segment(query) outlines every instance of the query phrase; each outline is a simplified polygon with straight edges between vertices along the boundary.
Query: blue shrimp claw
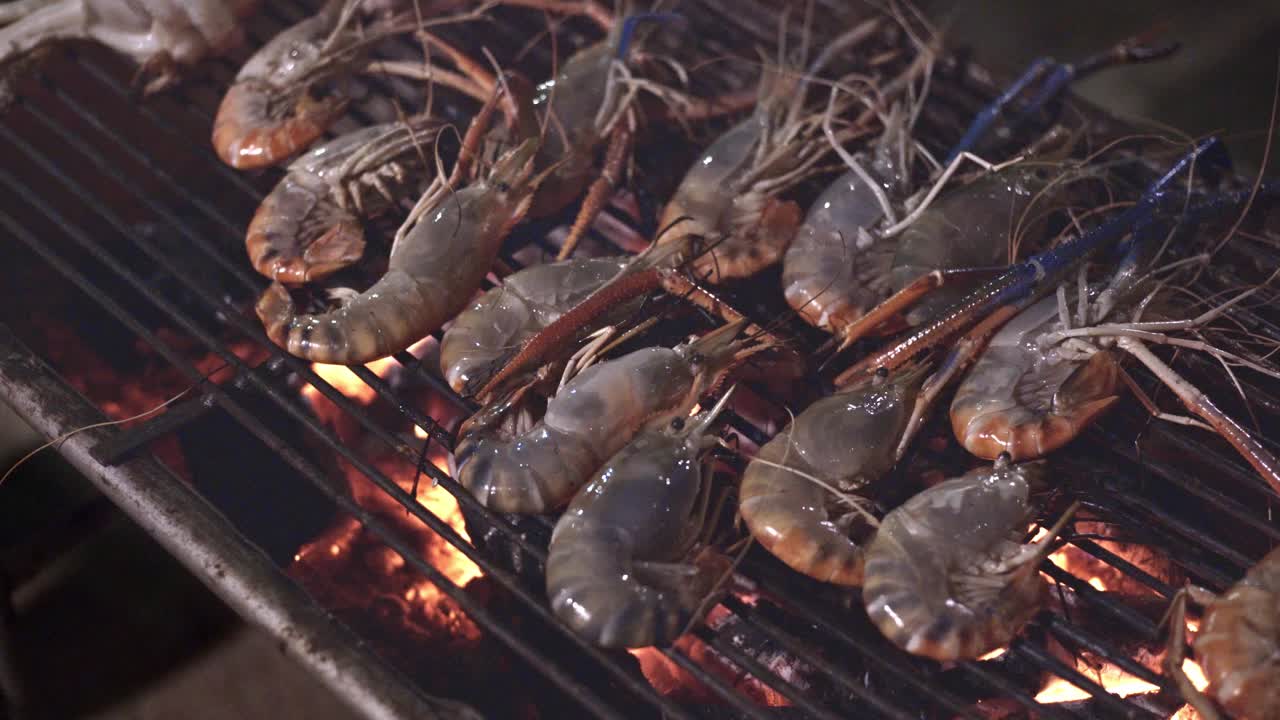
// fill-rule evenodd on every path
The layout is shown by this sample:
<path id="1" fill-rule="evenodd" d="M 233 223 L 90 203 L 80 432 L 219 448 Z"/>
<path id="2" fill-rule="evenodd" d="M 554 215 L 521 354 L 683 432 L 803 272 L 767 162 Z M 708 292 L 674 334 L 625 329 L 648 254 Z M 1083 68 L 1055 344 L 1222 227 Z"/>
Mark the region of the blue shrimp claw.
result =
<path id="1" fill-rule="evenodd" d="M 1139 38 L 1131 38 L 1077 63 L 1059 63 L 1047 57 L 1036 58 L 1008 88 L 976 115 L 961 139 L 948 153 L 944 165 L 948 165 L 964 152 L 971 151 L 991 129 L 997 120 L 1016 99 L 1051 68 L 1047 78 L 1036 93 L 1011 122 L 1011 127 L 1017 127 L 1054 101 L 1071 82 L 1110 66 L 1146 62 L 1164 58 L 1176 51 L 1180 45 L 1175 42 L 1149 47 Z"/>
<path id="2" fill-rule="evenodd" d="M 676 22 L 684 20 L 684 16 L 673 12 L 645 12 L 628 15 L 622 22 L 619 37 L 617 55 L 617 59 L 625 59 L 638 26 L 641 22 L 652 22 L 659 23 Z"/>

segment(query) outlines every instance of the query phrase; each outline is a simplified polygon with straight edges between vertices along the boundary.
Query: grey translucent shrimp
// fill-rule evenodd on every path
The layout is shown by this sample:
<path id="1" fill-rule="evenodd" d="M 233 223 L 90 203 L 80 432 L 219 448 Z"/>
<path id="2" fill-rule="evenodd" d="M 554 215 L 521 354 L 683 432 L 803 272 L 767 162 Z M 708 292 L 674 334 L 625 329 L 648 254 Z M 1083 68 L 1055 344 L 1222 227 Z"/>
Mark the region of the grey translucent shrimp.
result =
<path id="1" fill-rule="evenodd" d="M 1205 720 L 1218 720 L 1220 714 L 1191 683 L 1182 671 L 1186 598 L 1188 594 L 1207 607 L 1192 646 L 1208 683 L 1207 693 L 1234 717 L 1244 720 L 1272 720 L 1280 715 L 1280 549 L 1275 549 L 1247 571 L 1246 576 L 1218 597 L 1201 588 L 1190 588 L 1175 598 L 1169 651 L 1165 661 L 1165 669 L 1177 682 L 1184 696 Z"/>
<path id="2" fill-rule="evenodd" d="M 576 53 L 560 65 L 556 75 L 538 86 L 534 103 L 546 116 L 545 140 L 535 163 L 538 168 L 555 168 L 538 193 L 531 211 L 533 217 L 552 215 L 580 197 L 592 177 L 596 154 L 603 141 L 623 120 L 635 95 L 624 87 L 621 78 L 628 75 L 627 62 L 639 43 L 634 34 L 637 17 L 614 23 L 605 39 Z"/>
<path id="3" fill-rule="evenodd" d="M 785 64 L 769 65 L 763 70 L 755 112 L 721 136 L 696 160 L 664 209 L 658 226 L 676 228 L 658 238 L 658 242 L 686 242 L 695 237 L 711 246 L 709 252 L 699 253 L 692 263 L 695 272 L 713 282 L 749 276 L 778 261 L 791 243 L 802 216 L 797 203 L 779 200 L 780 195 L 814 173 L 814 166 L 833 150 L 823 133 L 823 109 L 805 107 L 809 78 L 818 68 L 805 71 Z M 864 38 L 879 25 L 873 20 L 855 29 L 856 38 Z"/>
<path id="4" fill-rule="evenodd" d="M 264 276 L 290 285 L 318 280 L 360 259 L 365 245 L 362 219 L 373 218 L 394 206 L 400 193 L 420 194 L 435 171 L 428 160 L 440 123 L 427 117 L 417 116 L 406 121 L 373 125 L 340 136 L 308 151 L 289 165 L 287 173 L 266 196 L 250 222 L 246 236 L 246 246 L 252 266 Z"/>
<path id="5" fill-rule="evenodd" d="M 494 166 L 489 175 L 455 192 L 441 192 L 434 201 L 421 202 L 399 232 L 392 246 L 387 273 L 369 289 L 347 300 L 339 309 L 316 315 L 298 314 L 286 288 L 277 281 L 264 293 L 256 308 L 270 338 L 293 354 L 315 362 L 348 364 L 363 363 L 400 351 L 438 328 L 464 308 L 490 268 L 507 233 L 525 214 L 537 180 L 531 177 L 531 161 L 537 140 L 529 139 L 506 153 Z"/>
<path id="6" fill-rule="evenodd" d="M 868 514 L 863 499 L 852 494 L 884 476 L 896 462 L 896 449 L 907 425 L 924 373 L 914 368 L 820 399 L 796 417 L 791 424 L 760 449 L 743 474 L 739 495 L 740 513 L 754 538 L 769 552 L 795 570 L 825 582 L 857 586 L 863 582 L 864 548 L 849 535 Z"/>
<path id="7" fill-rule="evenodd" d="M 739 323 L 725 326 L 694 341 L 674 348 L 648 347 L 586 369 L 569 381 L 548 402 L 544 418 L 528 427 L 513 409 L 514 398 L 485 407 L 462 427 L 454 454 L 455 477 L 486 506 L 501 512 L 542 513 L 562 507 L 599 467 L 644 429 L 663 426 L 674 417 L 686 417 L 701 395 L 717 384 L 722 374 L 745 349 L 733 340 L 743 325 Z"/>
<path id="8" fill-rule="evenodd" d="M 547 562 L 547 590 L 552 609 L 560 619 L 590 641 L 604 647 L 636 647 L 671 644 L 687 627 L 730 565 L 722 555 L 696 545 L 706 508 L 707 488 L 700 458 L 717 440 L 707 431 L 728 398 L 728 393 L 714 407 L 691 418 L 674 417 L 663 426 L 640 434 L 600 468 L 571 502 L 553 531 Z"/>
<path id="9" fill-rule="evenodd" d="M 440 348 L 441 369 L 446 380 L 455 391 L 465 395 L 472 395 L 488 382 L 528 340 L 597 290 L 624 269 L 631 257 L 577 258 L 555 263 L 534 265 L 506 277 L 501 285 L 488 291 L 458 315 L 443 336 Z"/>
<path id="10" fill-rule="evenodd" d="M 1043 300 L 1020 313 L 991 342 L 960 386 L 951 408 L 951 421 L 958 440 L 974 454 L 989 458 L 1006 451 L 1016 459 L 1038 457 L 1068 442 L 1113 403 L 1121 373 L 1114 350 L 1137 359 L 1171 390 L 1199 420 L 1159 412 L 1149 400 L 1146 405 L 1160 418 L 1213 430 L 1230 443 L 1275 489 L 1280 492 L 1280 461 L 1248 431 L 1220 410 L 1209 397 L 1149 350 L 1144 343 L 1173 344 L 1280 379 L 1280 371 L 1211 345 L 1200 338 L 1177 337 L 1174 333 L 1201 328 L 1259 290 L 1255 287 L 1193 318 L 1143 322 L 1141 317 L 1162 288 L 1176 281 L 1176 271 L 1190 268 L 1203 255 L 1157 267 L 1151 266 L 1166 236 L 1163 222 L 1137 230 L 1129 253 L 1106 281 L 1089 286 L 1082 270 L 1073 294 L 1060 284 L 1057 297 Z M 1176 221 L 1182 225 L 1201 212 L 1196 207 L 1180 214 Z M 1214 200 L 1202 207 L 1220 209 L 1221 201 Z"/>
<path id="11" fill-rule="evenodd" d="M 987 175 L 941 196 L 926 209 L 903 231 L 896 244 L 889 275 L 890 291 L 900 291 L 919 278 L 937 270 L 977 269 L 1002 267 L 1015 260 L 1009 255 L 1013 234 L 1034 238 L 1040 234 L 1048 204 L 1059 202 L 1071 184 L 1055 176 L 1050 166 L 1034 164 L 1018 164 Z M 915 325 L 965 294 L 972 284 L 947 282 L 929 294 L 907 317 L 908 324 Z M 1018 226 L 1034 201 L 1039 209 L 1028 225 Z"/>
<path id="12" fill-rule="evenodd" d="M 33 2 L 7 2 L 0 9 L 0 24 L 11 23 L 0 29 L 0 67 L 47 43 L 75 39 L 88 39 L 101 43 L 141 64 L 143 75 L 149 76 L 144 89 L 151 93 L 168 86 L 176 78 L 180 67 L 192 65 L 208 56 L 224 53 L 243 44 L 244 36 L 242 22 L 258 7 L 258 0 L 147 0 L 140 2 L 123 2 L 119 0 L 49 0 Z"/>
<path id="13" fill-rule="evenodd" d="M 867 551 L 863 597 L 870 619 L 888 639 L 909 652 L 943 661 L 975 658 L 1009 643 L 1046 601 L 1049 587 L 1037 568 L 1067 516 L 1038 545 L 1020 545 L 1033 513 L 1032 494 L 1043 482 L 1044 468 L 1040 462 L 1014 465 L 1001 458 L 993 468 L 983 468 L 943 482 L 920 493 L 886 515 Z"/>
<path id="14" fill-rule="evenodd" d="M 843 331 L 888 294 L 887 278 L 891 254 L 870 233 L 885 216 L 878 198 L 902 181 L 882 145 L 871 168 L 864 172 L 850 170 L 830 184 L 817 198 L 806 215 L 783 259 L 782 282 L 787 303 L 810 324 L 841 337 Z"/>

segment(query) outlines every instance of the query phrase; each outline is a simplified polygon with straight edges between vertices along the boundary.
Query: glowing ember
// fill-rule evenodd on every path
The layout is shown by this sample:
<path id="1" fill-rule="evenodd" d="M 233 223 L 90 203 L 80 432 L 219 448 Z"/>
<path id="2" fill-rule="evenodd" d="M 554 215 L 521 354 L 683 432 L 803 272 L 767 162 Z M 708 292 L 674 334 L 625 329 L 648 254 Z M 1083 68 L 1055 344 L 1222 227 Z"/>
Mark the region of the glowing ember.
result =
<path id="1" fill-rule="evenodd" d="M 371 404 L 376 397 L 375 391 L 346 366 L 315 363 L 311 367 L 320 377 L 344 395 L 365 405 Z M 397 362 L 391 356 L 376 360 L 364 366 L 380 377 L 384 377 Z M 314 386 L 308 385 L 302 389 L 303 396 L 313 403 L 322 396 Z"/>
<path id="2" fill-rule="evenodd" d="M 328 555 L 375 573 L 377 577 L 358 583 L 366 587 L 349 589 L 353 595 L 365 594 L 367 602 L 377 598 L 402 608 L 401 612 L 408 618 L 428 618 L 433 631 L 445 631 L 457 638 L 479 638 L 478 629 L 434 584 L 404 570 L 406 560 L 394 551 L 364 538 L 360 526 L 352 520 L 347 525 L 305 547 L 294 560 L 302 564 L 323 565 L 311 550 L 317 546 L 327 549 Z M 360 471 L 343 464 L 353 497 L 361 506 L 388 521 L 412 526 L 411 535 L 419 540 L 417 555 L 437 569 L 454 584 L 461 587 L 482 576 L 481 570 L 455 547 L 408 515 L 394 498 L 373 485 Z M 416 500 L 466 540 L 465 521 L 453 496 L 426 480 L 417 483 L 414 466 L 396 455 L 375 460 L 375 465 L 405 491 L 417 487 Z M 346 366 L 313 364 L 314 371 L 345 396 L 363 405 L 371 405 L 377 398 L 377 393 Z M 309 384 L 301 391 L 318 416 L 338 429 L 341 437 L 346 416 Z M 369 370 L 380 377 L 386 377 L 399 364 L 392 358 L 384 358 L 365 365 Z M 438 468 L 448 470 L 443 450 L 434 447 L 427 459 Z M 335 569 L 329 575 L 351 574 L 352 568 Z M 415 426 L 415 436 L 425 440 L 426 433 Z M 418 343 L 409 351 L 421 350 L 423 343 Z"/>

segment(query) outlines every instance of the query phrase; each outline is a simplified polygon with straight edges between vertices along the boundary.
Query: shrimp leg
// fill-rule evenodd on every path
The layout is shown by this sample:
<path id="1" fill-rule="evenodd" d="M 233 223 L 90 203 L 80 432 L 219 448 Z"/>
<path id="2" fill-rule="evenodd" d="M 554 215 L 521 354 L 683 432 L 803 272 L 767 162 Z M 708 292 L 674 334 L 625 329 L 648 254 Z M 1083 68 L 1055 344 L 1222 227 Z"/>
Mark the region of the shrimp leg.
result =
<path id="1" fill-rule="evenodd" d="M 1186 635 L 1186 605 L 1191 589 L 1189 585 L 1178 591 L 1175 595 L 1167 617 L 1170 626 L 1166 652 L 1163 665 L 1166 674 L 1173 679 L 1182 696 L 1196 711 L 1203 720 L 1222 720 L 1222 716 L 1207 696 L 1194 686 L 1182 667 L 1185 661 Z"/>
<path id="2" fill-rule="evenodd" d="M 1167 386 L 1171 389 L 1191 412 L 1204 420 L 1244 458 L 1263 478 L 1275 492 L 1280 493 L 1280 461 L 1245 429 L 1220 409 L 1201 391 L 1158 357 L 1139 339 L 1122 335 L 1117 340 L 1118 345 L 1141 362 Z"/>
<path id="3" fill-rule="evenodd" d="M 621 123 L 612 131 L 601 174 L 593 183 L 584 200 L 581 209 L 556 257 L 559 261 L 569 257 L 594 220 L 604 208 L 614 193 L 621 179 L 621 175 L 632 146 L 633 133 L 625 124 Z"/>
<path id="4" fill-rule="evenodd" d="M 999 276 L 977 288 L 934 320 L 888 348 L 868 356 L 838 376 L 835 383 L 842 386 L 883 366 L 892 369 L 970 326 L 1002 305 L 1040 294 L 1052 286 L 1050 280 L 1075 267 L 1105 245 L 1115 241 L 1134 227 L 1150 218 L 1157 209 L 1171 202 L 1174 191 L 1168 189 L 1181 174 L 1200 163 L 1225 161 L 1225 151 L 1218 138 L 1208 138 L 1184 155 L 1172 168 L 1150 185 L 1138 203 L 1086 233 L 1012 266 Z"/>

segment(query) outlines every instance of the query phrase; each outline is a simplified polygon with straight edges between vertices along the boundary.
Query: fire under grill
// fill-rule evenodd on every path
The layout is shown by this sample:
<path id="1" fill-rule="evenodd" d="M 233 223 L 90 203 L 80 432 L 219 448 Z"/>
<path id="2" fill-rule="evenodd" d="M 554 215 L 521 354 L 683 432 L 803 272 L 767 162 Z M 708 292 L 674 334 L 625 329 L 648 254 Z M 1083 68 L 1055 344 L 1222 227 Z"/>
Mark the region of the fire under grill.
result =
<path id="1" fill-rule="evenodd" d="M 457 698 L 495 716 L 716 718 L 721 717 L 1171 717 L 1185 704 L 1160 667 L 1162 614 L 1185 578 L 1221 592 L 1280 539 L 1270 516 L 1274 494 L 1214 436 L 1151 421 L 1135 402 L 1114 413 L 1053 468 L 1085 508 L 1044 570 L 1056 582 L 1055 601 L 1000 656 L 945 666 L 904 654 L 883 641 L 850 594 L 799 577 L 755 547 L 739 565 L 740 586 L 674 647 L 629 653 L 601 651 L 578 638 L 551 616 L 540 580 L 552 519 L 503 517 L 484 509 L 442 469 L 457 420 L 476 409 L 441 380 L 430 339 L 388 361 L 347 371 L 308 365 L 271 345 L 249 308 L 266 283 L 244 261 L 245 222 L 280 173 L 241 174 L 218 163 L 206 139 L 218 98 L 249 51 L 209 64 L 176 92 L 139 104 L 130 99 L 128 67 L 90 47 L 58 53 L 0 125 L 6 257 L 0 388 L 50 437 L 102 418 L 43 368 L 44 361 L 115 420 L 128 417 L 191 386 L 160 415 L 78 436 L 61 446 L 107 493 L 247 616 L 268 628 L 353 704 L 374 716 L 461 716 L 466 710 L 432 696 Z M 695 93 L 751 88 L 755 67 L 730 60 L 776 43 L 777 10 L 762 0 L 682 7 L 713 63 L 693 76 Z M 651 209 L 686 165 L 698 141 L 675 133 L 646 141 L 638 184 L 598 222 L 590 242 L 615 252 L 636 250 L 635 238 L 652 236 Z M 551 67 L 551 51 L 538 13 L 504 9 L 464 39 L 537 78 Z M 943 147 L 991 94 L 982 72 L 951 59 L 938 67 L 927 145 Z M 394 117 L 393 97 L 411 108 L 421 93 L 407 83 L 375 79 L 337 132 Z M 567 216 L 518 228 L 501 255 L 506 270 L 545 258 Z M 1280 262 L 1263 246 L 1247 245 L 1202 280 L 1207 294 L 1242 285 L 1252 269 Z M 730 425 L 747 443 L 762 444 L 777 427 L 781 405 L 762 389 L 754 396 L 771 411 L 730 413 Z M 310 12 L 302 3 L 268 2 L 248 33 L 255 47 Z M 948 470 L 963 461 L 937 427 L 922 433 L 925 461 Z M 1232 319 L 1278 340 L 1280 328 L 1264 310 L 1237 308 Z M 590 27 L 570 20 L 555 33 L 561 53 L 592 38 Z M 1259 417 L 1280 411 L 1274 386 L 1245 386 Z M 436 105 L 462 127 L 474 106 L 441 94 Z M 820 28 L 848 26 L 848 9 L 819 2 Z M 738 295 L 738 308 L 761 322 L 777 309 L 756 305 L 747 293 Z M 796 326 L 797 342 L 816 350 L 822 339 Z M 385 51 L 394 57 L 417 58 L 408 40 Z M 162 472 L 150 452 L 179 473 Z"/>

